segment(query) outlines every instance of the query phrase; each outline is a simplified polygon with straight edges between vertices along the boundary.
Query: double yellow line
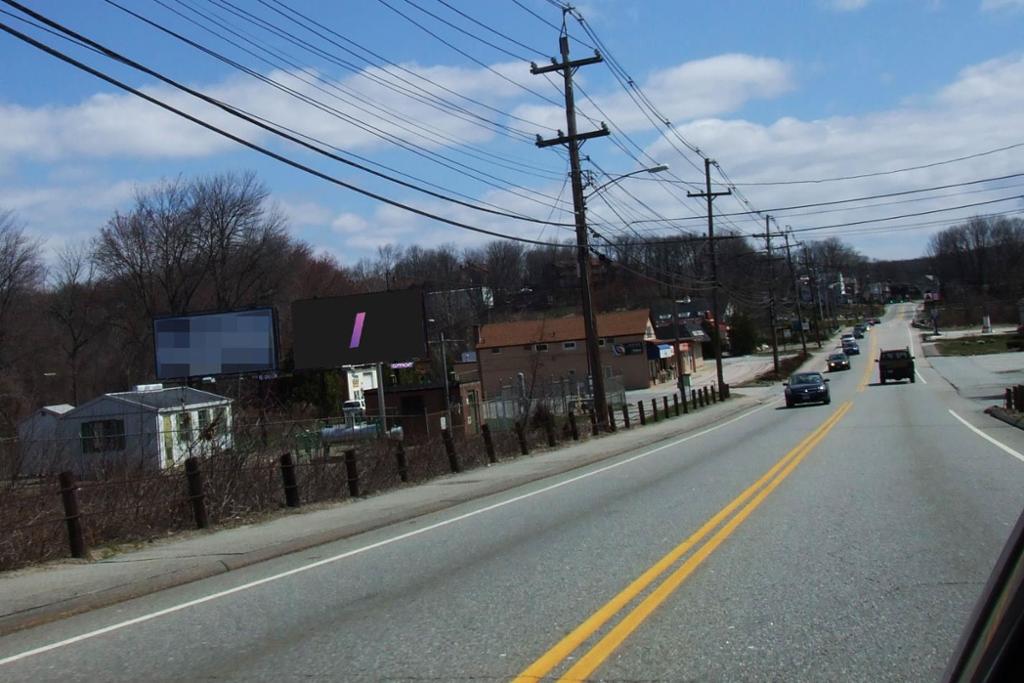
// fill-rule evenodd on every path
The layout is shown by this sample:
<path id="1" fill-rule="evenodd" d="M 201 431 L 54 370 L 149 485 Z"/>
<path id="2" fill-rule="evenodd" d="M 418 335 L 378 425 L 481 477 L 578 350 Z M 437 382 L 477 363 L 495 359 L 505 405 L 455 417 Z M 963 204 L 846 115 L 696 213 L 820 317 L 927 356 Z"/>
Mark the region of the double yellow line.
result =
<path id="1" fill-rule="evenodd" d="M 847 400 L 829 418 L 778 461 L 760 478 L 712 517 L 692 535 L 659 560 L 614 597 L 535 661 L 514 679 L 516 683 L 536 682 L 549 674 L 690 551 L 717 528 L 716 532 L 586 652 L 559 680 L 576 681 L 586 680 L 696 569 L 704 560 L 714 552 L 800 463 L 843 417 L 853 405 Z"/>

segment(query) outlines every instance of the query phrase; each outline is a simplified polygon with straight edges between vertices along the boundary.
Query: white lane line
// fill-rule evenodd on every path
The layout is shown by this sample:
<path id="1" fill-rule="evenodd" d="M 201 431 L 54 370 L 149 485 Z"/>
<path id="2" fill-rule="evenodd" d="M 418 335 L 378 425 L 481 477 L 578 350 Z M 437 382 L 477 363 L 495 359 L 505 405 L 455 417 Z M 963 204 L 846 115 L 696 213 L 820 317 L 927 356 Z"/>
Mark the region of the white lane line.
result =
<path id="1" fill-rule="evenodd" d="M 917 377 L 922 383 L 927 384 L 927 381 L 917 369 L 915 367 L 915 373 Z"/>
<path id="2" fill-rule="evenodd" d="M 545 487 L 445 520 L 279 573 L 137 617 L 0 659 L 0 667 L 40 654 L 146 622 L 221 598 L 295 575 L 438 529 L 527 499 L 620 467 L 660 451 L 700 437 L 736 422 L 777 403 L 775 399 L 736 417 L 701 431 L 665 444 L 622 460 Z"/>
<path id="3" fill-rule="evenodd" d="M 951 409 L 947 411 L 955 418 L 975 433 L 1012 456 L 1023 462 L 1024 462 L 1024 455 L 986 434 L 965 420 Z"/>

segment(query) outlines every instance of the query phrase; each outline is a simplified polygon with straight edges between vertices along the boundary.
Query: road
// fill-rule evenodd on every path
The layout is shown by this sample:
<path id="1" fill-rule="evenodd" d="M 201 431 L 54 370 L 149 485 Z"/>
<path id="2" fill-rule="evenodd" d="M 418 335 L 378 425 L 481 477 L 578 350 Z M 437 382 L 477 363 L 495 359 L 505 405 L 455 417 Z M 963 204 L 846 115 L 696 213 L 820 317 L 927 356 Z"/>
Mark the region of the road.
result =
<path id="1" fill-rule="evenodd" d="M 849 372 L 831 374 L 832 404 L 785 410 L 779 401 L 753 409 L 715 430 L 701 432 L 392 527 L 11 635 L 0 641 L 0 681 L 323 680 L 554 680 L 705 681 L 937 680 L 1024 500 L 1024 432 L 995 426 L 920 358 L 918 382 L 877 385 L 873 359 L 879 347 L 907 345 L 911 306 L 897 307 L 869 335 Z"/>

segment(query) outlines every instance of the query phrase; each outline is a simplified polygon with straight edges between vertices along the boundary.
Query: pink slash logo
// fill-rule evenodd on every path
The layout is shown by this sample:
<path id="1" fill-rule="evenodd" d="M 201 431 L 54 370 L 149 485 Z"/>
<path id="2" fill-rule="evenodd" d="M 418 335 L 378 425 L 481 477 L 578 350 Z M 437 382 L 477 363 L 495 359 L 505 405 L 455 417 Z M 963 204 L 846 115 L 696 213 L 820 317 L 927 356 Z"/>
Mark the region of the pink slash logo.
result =
<path id="1" fill-rule="evenodd" d="M 350 349 L 359 347 L 361 338 L 362 331 L 366 313 L 364 312 L 358 312 L 355 317 L 355 321 L 350 342 Z"/>

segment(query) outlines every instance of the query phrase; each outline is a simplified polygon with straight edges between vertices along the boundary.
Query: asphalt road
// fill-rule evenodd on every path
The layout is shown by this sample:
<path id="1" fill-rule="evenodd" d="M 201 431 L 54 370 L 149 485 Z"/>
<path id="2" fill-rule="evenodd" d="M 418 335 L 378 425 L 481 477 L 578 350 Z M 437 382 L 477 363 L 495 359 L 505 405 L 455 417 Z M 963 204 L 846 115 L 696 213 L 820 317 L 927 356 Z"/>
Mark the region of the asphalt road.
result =
<path id="1" fill-rule="evenodd" d="M 919 381 L 876 386 L 875 350 L 908 344 L 909 309 L 896 309 L 865 339 L 851 371 L 831 375 L 832 405 L 784 409 L 779 402 L 754 409 L 719 427 L 396 526 L 8 636 L 0 641 L 0 681 L 325 680 L 510 680 L 527 673 L 527 679 L 648 680 L 937 680 L 1012 525 L 1024 504 L 1024 432 L 994 425 L 919 358 Z M 967 423 L 1003 444 L 1009 451 L 981 437 Z"/>

